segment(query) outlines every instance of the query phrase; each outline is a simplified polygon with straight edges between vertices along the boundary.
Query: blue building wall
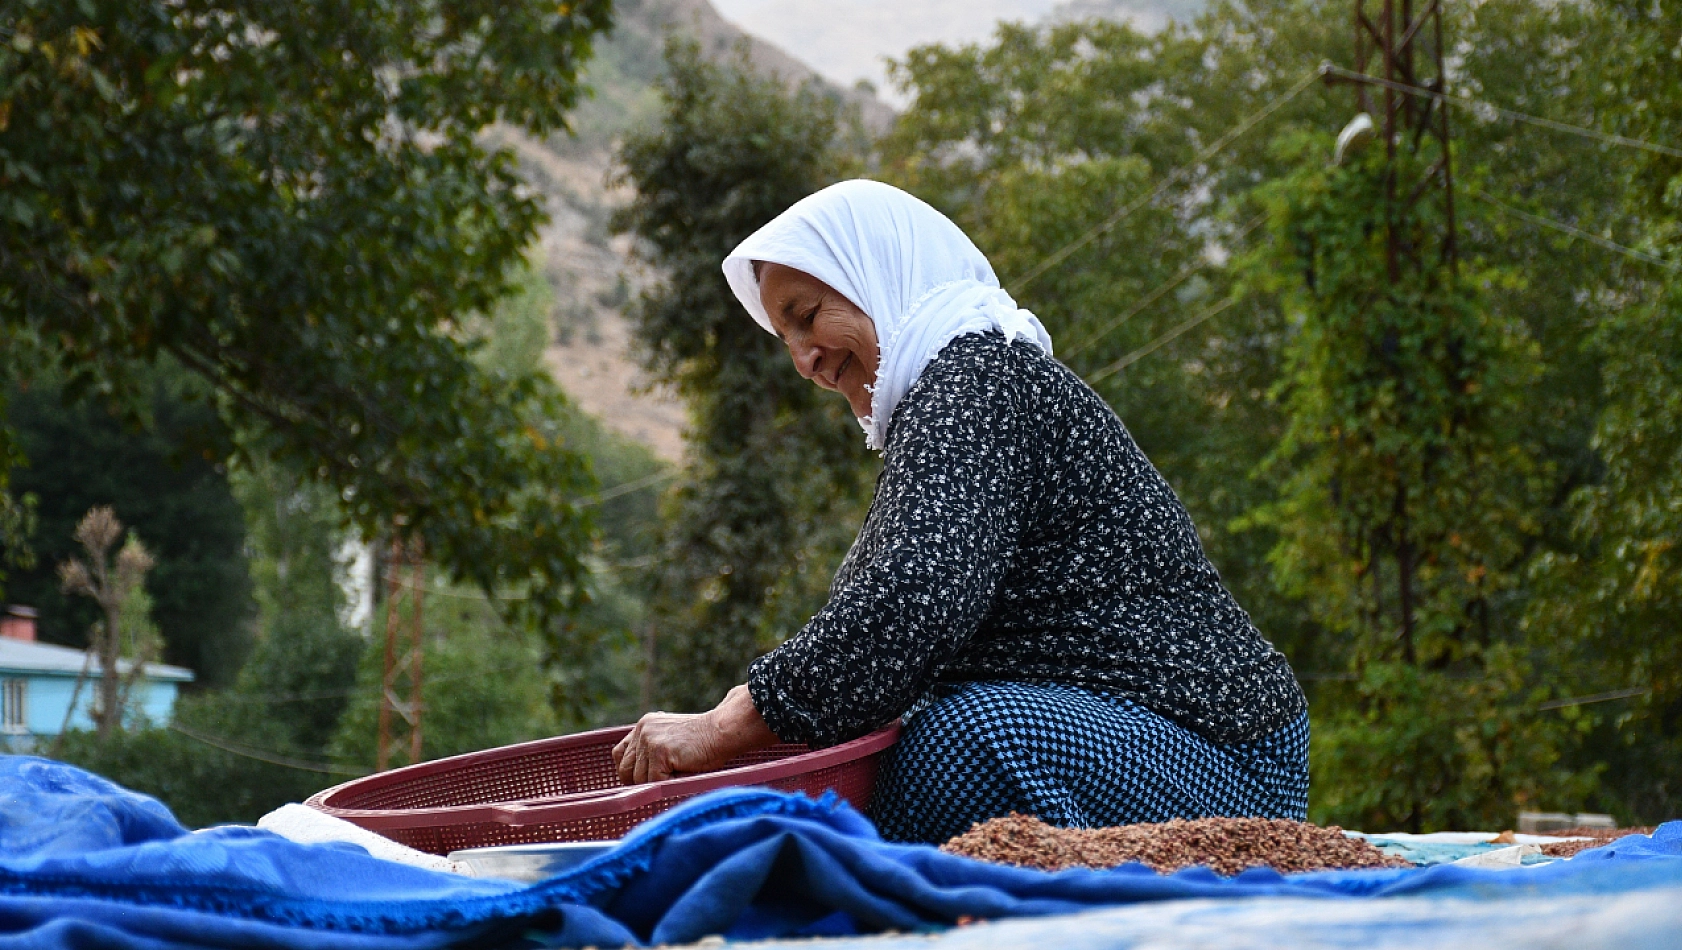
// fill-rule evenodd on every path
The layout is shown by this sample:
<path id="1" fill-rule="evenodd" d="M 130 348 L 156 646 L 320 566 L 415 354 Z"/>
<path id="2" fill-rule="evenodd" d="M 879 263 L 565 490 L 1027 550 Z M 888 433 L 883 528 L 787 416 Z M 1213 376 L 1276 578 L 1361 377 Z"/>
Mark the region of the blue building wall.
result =
<path id="1" fill-rule="evenodd" d="M 20 678 L 28 681 L 26 719 L 28 732 L 35 736 L 57 736 L 66 723 L 65 715 L 75 691 L 76 677 L 37 673 L 31 674 L 0 671 L 0 679 Z M 165 725 L 170 721 L 179 686 L 174 682 L 149 679 L 134 685 L 135 695 L 131 698 L 130 709 L 142 715 L 153 725 Z M 68 724 L 70 730 L 85 730 L 94 728 L 94 723 L 89 713 L 98 692 L 98 681 L 91 678 L 84 682 Z"/>

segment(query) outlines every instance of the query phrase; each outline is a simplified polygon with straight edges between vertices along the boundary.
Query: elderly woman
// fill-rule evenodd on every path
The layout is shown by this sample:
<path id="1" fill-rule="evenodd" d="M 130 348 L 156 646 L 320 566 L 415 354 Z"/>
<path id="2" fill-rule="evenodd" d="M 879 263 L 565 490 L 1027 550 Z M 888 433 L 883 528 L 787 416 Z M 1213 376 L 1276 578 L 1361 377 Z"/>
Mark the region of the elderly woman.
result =
<path id="1" fill-rule="evenodd" d="M 648 714 L 614 751 L 621 778 L 630 784 L 716 768 L 736 755 L 782 740 L 827 747 L 904 717 L 905 730 L 879 782 L 873 816 L 887 839 L 939 842 L 985 819 L 1016 811 L 1064 826 L 1089 827 L 1212 816 L 1306 817 L 1308 724 L 1304 698 L 1285 658 L 1260 635 L 1208 562 L 1187 512 L 1103 399 L 1055 359 L 1045 327 L 1002 290 L 986 258 L 949 219 L 914 197 L 881 183 L 851 180 L 812 194 L 744 241 L 723 263 L 730 286 L 754 320 L 783 341 L 801 375 L 846 397 L 884 463 L 870 512 L 832 584 L 829 602 L 797 635 L 750 665 L 747 681 L 704 715 Z"/>

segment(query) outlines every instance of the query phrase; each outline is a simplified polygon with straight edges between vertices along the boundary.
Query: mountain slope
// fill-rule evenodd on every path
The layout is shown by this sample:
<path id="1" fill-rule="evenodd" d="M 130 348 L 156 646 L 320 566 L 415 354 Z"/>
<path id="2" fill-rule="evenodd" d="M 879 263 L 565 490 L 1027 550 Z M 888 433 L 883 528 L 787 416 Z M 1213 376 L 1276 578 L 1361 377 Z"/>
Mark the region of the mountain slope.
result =
<path id="1" fill-rule="evenodd" d="M 695 39 L 705 55 L 723 59 L 742 47 L 755 69 L 796 83 L 819 78 L 816 73 L 777 48 L 745 34 L 721 18 L 707 0 L 621 0 L 616 29 L 599 46 L 584 76 L 594 95 L 573 113 L 573 130 L 542 142 L 509 129 L 494 129 L 486 138 L 515 151 L 527 182 L 544 195 L 551 219 L 541 233 L 536 262 L 554 289 L 553 337 L 545 359 L 567 394 L 615 433 L 642 442 L 668 462 L 682 459 L 683 406 L 671 393 L 649 387 L 633 356 L 630 329 L 622 313 L 643 276 L 631 258 L 629 240 L 608 235 L 608 221 L 614 207 L 626 197 L 609 185 L 613 144 L 628 131 L 658 118 L 657 83 L 663 71 L 662 49 L 667 35 L 675 32 Z M 891 121 L 892 110 L 864 92 L 835 89 L 836 93 L 857 105 L 867 125 L 879 128 Z"/>
<path id="2" fill-rule="evenodd" d="M 891 103 L 904 104 L 904 97 L 889 85 L 885 58 L 902 59 L 911 48 L 929 44 L 957 45 L 988 42 L 1000 21 L 1038 23 L 1100 18 L 1127 22 L 1143 30 L 1160 30 L 1169 19 L 1187 21 L 1203 9 L 1203 0 L 1049 0 L 920 0 L 911 4 L 900 0 L 716 0 L 725 19 L 794 53 L 833 82 L 849 88 L 861 80 L 874 85 Z"/>

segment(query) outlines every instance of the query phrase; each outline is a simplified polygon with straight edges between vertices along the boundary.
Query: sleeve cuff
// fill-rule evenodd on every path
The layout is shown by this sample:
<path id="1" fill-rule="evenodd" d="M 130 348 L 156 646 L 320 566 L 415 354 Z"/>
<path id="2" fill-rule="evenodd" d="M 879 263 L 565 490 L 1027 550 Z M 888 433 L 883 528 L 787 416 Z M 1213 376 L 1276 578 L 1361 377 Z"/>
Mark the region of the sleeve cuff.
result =
<path id="1" fill-rule="evenodd" d="M 769 729 L 783 742 L 804 743 L 816 748 L 835 743 L 826 741 L 810 717 L 802 714 L 791 707 L 771 681 L 776 671 L 775 650 L 754 661 L 749 668 L 747 680 L 748 690 L 756 708 Z"/>

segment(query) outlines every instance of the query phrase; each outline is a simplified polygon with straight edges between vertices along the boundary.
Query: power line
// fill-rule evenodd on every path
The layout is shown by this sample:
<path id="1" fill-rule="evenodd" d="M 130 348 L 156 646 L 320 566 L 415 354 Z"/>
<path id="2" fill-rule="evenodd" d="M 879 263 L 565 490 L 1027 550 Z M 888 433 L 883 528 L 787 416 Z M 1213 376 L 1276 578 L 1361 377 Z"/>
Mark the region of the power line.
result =
<path id="1" fill-rule="evenodd" d="M 379 571 L 380 577 L 388 582 L 394 582 L 401 588 L 411 591 L 419 590 L 423 593 L 474 601 L 518 601 L 530 599 L 528 594 L 487 594 L 482 591 L 475 593 L 463 593 L 444 588 L 440 588 L 428 585 L 405 582 L 393 572 Z"/>
<path id="2" fill-rule="evenodd" d="M 1093 385 L 1144 358 L 1191 329 L 1212 318 L 1232 306 L 1237 300 L 1229 297 L 1203 311 L 1141 347 L 1131 352 L 1115 362 L 1086 378 L 1088 384 Z"/>
<path id="3" fill-rule="evenodd" d="M 419 589 L 430 595 L 436 595 L 471 601 L 521 601 L 529 599 L 529 594 L 486 594 L 482 592 L 467 593 L 426 585 L 421 585 L 405 582 L 399 579 L 397 583 L 402 587 L 409 590 Z M 636 569 L 651 566 L 658 561 L 653 555 L 617 562 L 605 562 L 592 569 L 592 573 L 609 573 L 621 569 Z M 393 575 L 381 571 L 381 576 L 389 582 Z"/>
<path id="4" fill-rule="evenodd" d="M 588 495 L 575 499 L 571 502 L 580 507 L 587 507 L 605 502 L 629 493 L 655 485 L 675 477 L 680 471 L 674 467 L 658 472 Z"/>
<path id="5" fill-rule="evenodd" d="M 1646 688 L 1633 688 L 1606 692 L 1584 696 L 1555 700 L 1536 705 L 1536 710 L 1548 710 L 1585 705 L 1640 696 L 1651 691 Z"/>
<path id="6" fill-rule="evenodd" d="M 343 689 L 304 691 L 293 693 L 249 693 L 219 692 L 208 694 L 215 702 L 248 703 L 285 703 L 337 698 L 347 698 L 363 695 L 373 695 L 372 690 L 352 688 Z M 432 676 L 428 678 L 429 685 L 447 684 L 515 672 L 531 667 L 530 662 L 519 662 L 490 669 L 459 673 L 455 675 Z"/>
<path id="7" fill-rule="evenodd" d="M 1187 266 L 1144 296 L 1131 308 L 1076 344 L 1061 351 L 1059 357 L 1071 357 L 1096 342 L 1151 305 L 1195 274 L 1212 266 L 1208 260 L 1200 260 Z M 1267 218 L 1264 213 L 1251 220 L 1234 236 L 1234 240 L 1241 240 L 1247 236 Z"/>
<path id="8" fill-rule="evenodd" d="M 1521 210 L 1474 188 L 1466 187 L 1466 191 L 1473 197 L 1493 206 L 1505 213 L 1536 225 L 1554 230 L 1589 242 L 1608 250 L 1673 271 L 1682 272 L 1682 264 L 1621 244 L 1571 225 Z"/>
<path id="9" fill-rule="evenodd" d="M 217 703 L 280 703 L 313 701 L 325 699 L 346 698 L 356 695 L 358 691 L 354 689 L 336 689 L 334 690 L 319 690 L 294 693 L 229 693 L 213 694 Z"/>
<path id="10" fill-rule="evenodd" d="M 1132 213 L 1157 198 L 1190 175 L 1198 167 L 1223 150 L 1238 138 L 1292 100 L 1320 77 L 1320 71 L 1310 73 L 1288 91 L 1274 98 L 1256 112 L 1245 118 L 1188 162 L 1176 168 L 1151 191 L 1122 206 L 1097 225 L 1051 254 L 1019 278 L 1012 280 L 1012 289 L 1019 292 L 1045 273 L 1112 228 Z"/>
<path id="11" fill-rule="evenodd" d="M 1320 68 L 1323 76 L 1335 76 L 1348 81 L 1384 86 L 1409 94 L 1427 97 L 1473 109 L 1492 111 L 1506 118 L 1611 144 L 1640 149 L 1682 159 L 1682 149 L 1591 129 L 1524 113 L 1467 97 L 1454 95 L 1426 88 L 1365 75 L 1327 63 Z"/>
<path id="12" fill-rule="evenodd" d="M 1058 355 L 1065 359 L 1073 356 L 1104 337 L 1141 312 L 1155 303 L 1163 296 L 1183 283 L 1193 275 L 1203 270 L 1208 266 L 1207 262 L 1199 261 L 1185 267 L 1135 303 L 1135 305 L 1078 343 L 1061 351 Z"/>
<path id="13" fill-rule="evenodd" d="M 579 507 L 589 507 L 660 483 L 675 477 L 680 472 L 676 467 L 646 476 L 588 495 L 572 499 L 571 503 Z M 407 583 L 398 578 L 397 583 L 409 590 L 420 590 L 428 594 L 471 600 L 518 601 L 530 599 L 528 594 L 502 594 L 462 593 L 444 588 Z M 389 581 L 394 580 L 392 573 L 380 571 L 381 579 Z"/>
<path id="14" fill-rule="evenodd" d="M 615 562 L 602 562 L 596 570 L 601 573 L 612 573 L 619 570 L 633 570 L 651 567 L 659 563 L 659 558 L 653 554 Z"/>
<path id="15" fill-rule="evenodd" d="M 217 737 L 206 735 L 172 723 L 170 729 L 194 740 L 231 754 L 284 767 L 310 772 L 358 777 L 370 774 L 367 770 L 348 769 L 341 766 L 312 762 L 245 747 Z"/>

